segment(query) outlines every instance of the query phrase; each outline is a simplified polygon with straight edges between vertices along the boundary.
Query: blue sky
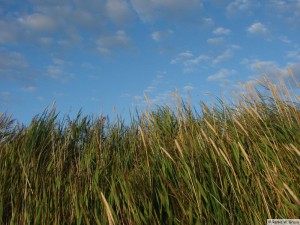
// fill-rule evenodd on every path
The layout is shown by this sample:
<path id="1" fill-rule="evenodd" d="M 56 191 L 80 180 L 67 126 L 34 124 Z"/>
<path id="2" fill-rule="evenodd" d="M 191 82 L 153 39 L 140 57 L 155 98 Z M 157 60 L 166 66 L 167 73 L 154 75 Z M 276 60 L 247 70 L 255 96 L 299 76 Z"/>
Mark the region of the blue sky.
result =
<path id="1" fill-rule="evenodd" d="M 146 107 L 147 103 L 144 94 L 149 97 L 151 105 L 172 103 L 173 99 L 172 95 L 176 90 L 183 99 L 191 98 L 195 106 L 200 100 L 210 101 L 209 93 L 218 96 L 242 93 L 244 84 L 249 83 L 255 84 L 255 80 L 265 74 L 274 80 L 287 79 L 288 75 L 287 68 L 291 69 L 296 77 L 300 78 L 300 0 L 235 0 L 231 1 L 223 0 L 0 0 L 0 112 L 12 113 L 14 118 L 27 124 L 37 114 L 56 101 L 57 110 L 62 116 L 66 114 L 75 115 L 81 108 L 84 114 L 92 114 L 96 116 L 100 113 L 112 115 L 114 111 L 127 117 L 130 109 Z"/>

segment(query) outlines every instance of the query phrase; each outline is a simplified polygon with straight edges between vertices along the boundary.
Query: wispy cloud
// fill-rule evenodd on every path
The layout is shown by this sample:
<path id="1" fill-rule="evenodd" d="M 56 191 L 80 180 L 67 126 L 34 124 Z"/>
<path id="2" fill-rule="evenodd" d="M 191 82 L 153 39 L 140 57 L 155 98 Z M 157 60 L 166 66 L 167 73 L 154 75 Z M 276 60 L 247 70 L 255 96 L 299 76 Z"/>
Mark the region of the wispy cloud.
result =
<path id="1" fill-rule="evenodd" d="M 118 24 L 126 23 L 131 20 L 132 16 L 132 13 L 129 5 L 127 1 L 121 0 L 108 0 L 106 4 L 106 11 L 107 13 L 109 18 L 113 21 Z"/>
<path id="2" fill-rule="evenodd" d="M 211 38 L 207 39 L 207 43 L 212 44 L 220 44 L 224 42 L 224 38 L 220 37 L 216 37 L 218 38 Z"/>
<path id="3" fill-rule="evenodd" d="M 164 18 L 174 18 L 172 19 L 181 18 L 187 16 L 194 11 L 196 11 L 201 8 L 202 4 L 200 0 L 163 0 L 165 1 L 157 0 L 150 1 L 148 0 L 132 0 L 130 1 L 132 5 L 132 6 L 143 22 L 148 22 L 156 20 L 163 17 Z"/>
<path id="4" fill-rule="evenodd" d="M 186 51 L 186 52 L 179 53 L 172 61 L 171 59 L 171 64 L 182 64 L 184 68 L 183 67 L 183 72 L 185 73 L 189 73 L 194 72 L 199 70 L 199 67 L 203 66 L 202 64 L 205 62 L 207 62 L 212 58 L 207 55 L 202 54 L 198 56 L 194 57 L 194 56 L 190 51 Z"/>
<path id="5" fill-rule="evenodd" d="M 172 61 L 171 59 L 171 64 L 176 64 L 180 62 L 185 62 L 186 60 L 191 58 L 192 56 L 193 58 L 193 54 L 189 51 L 184 51 L 186 52 L 179 53 Z"/>
<path id="6" fill-rule="evenodd" d="M 107 55 L 112 53 L 112 50 L 117 49 L 130 49 L 132 45 L 129 37 L 126 33 L 126 32 L 122 30 L 118 30 L 115 34 L 111 35 L 104 36 L 97 39 L 96 43 L 97 45 L 97 49 L 100 54 Z"/>
<path id="7" fill-rule="evenodd" d="M 298 28 L 300 27 L 300 25 L 298 21 L 300 20 L 300 2 L 296 0 L 296 1 L 273 0 L 272 0 L 269 0 L 267 4 L 267 7 L 268 11 L 272 12 L 276 17 L 280 18 L 280 20 L 286 21 L 290 26 Z"/>
<path id="8" fill-rule="evenodd" d="M 38 38 L 38 42 L 43 46 L 49 46 L 53 44 L 54 42 L 53 38 L 45 36 L 43 37 Z"/>
<path id="9" fill-rule="evenodd" d="M 299 83 L 297 84 L 293 79 L 290 74 L 289 70 L 292 72 L 294 77 L 298 80 L 300 79 L 300 62 L 292 63 L 288 63 L 284 66 L 283 66 L 278 63 L 274 61 L 271 61 L 255 59 L 256 60 L 244 60 L 244 65 L 250 70 L 252 74 L 248 77 L 248 82 L 252 84 L 257 84 L 257 80 L 261 80 L 265 76 L 269 78 L 272 82 L 276 84 L 280 81 L 284 80 L 285 81 L 291 81 L 289 84 L 293 86 L 295 85 L 299 85 Z"/>
<path id="10" fill-rule="evenodd" d="M 37 89 L 37 87 L 35 86 L 27 86 L 25 87 L 24 87 L 21 89 L 23 92 L 32 93 L 36 91 Z"/>
<path id="11" fill-rule="evenodd" d="M 51 78 L 52 79 L 59 81 L 63 83 L 65 83 L 69 81 L 75 77 L 75 75 L 73 73 L 65 72 L 63 67 L 56 65 L 49 65 L 47 68 L 47 76 Z"/>
<path id="12" fill-rule="evenodd" d="M 246 11 L 249 12 L 253 7 L 261 5 L 260 4 L 260 2 L 256 0 L 236 0 L 232 1 L 228 4 L 226 9 L 228 13 L 233 14 L 239 14 Z"/>
<path id="13" fill-rule="evenodd" d="M 32 83 L 36 74 L 34 70 L 30 67 L 25 56 L 21 53 L 16 51 L 11 51 L 0 47 L 0 78 L 8 79 L 20 82 L 31 83 Z"/>
<path id="14" fill-rule="evenodd" d="M 148 86 L 144 89 L 143 94 L 135 95 L 132 96 L 127 93 L 122 95 L 121 97 L 125 98 L 123 97 L 129 98 L 133 101 L 132 103 L 135 108 L 136 106 L 143 107 L 148 106 L 152 107 L 158 105 L 167 104 L 171 104 L 175 102 L 174 93 L 178 90 L 188 92 L 192 91 L 195 87 L 193 85 L 189 83 L 185 85 L 183 85 L 179 87 L 178 88 L 174 86 L 170 80 L 166 78 L 166 72 L 158 71 L 156 76 L 155 77 Z"/>
<path id="15" fill-rule="evenodd" d="M 1 15 L 0 26 L 0 43 L 39 43 L 45 46 L 49 46 L 53 44 L 63 45 L 65 47 L 69 47 L 78 46 L 85 35 L 89 35 L 93 38 L 97 36 L 103 36 L 107 29 L 104 29 L 112 22 L 119 26 L 128 23 L 133 17 L 133 11 L 129 1 L 115 0 L 100 1 L 96 0 L 74 1 L 71 3 L 68 1 L 48 1 L 30 0 L 27 6 L 22 8 L 15 14 L 8 13 Z"/>
<path id="16" fill-rule="evenodd" d="M 67 71 L 67 67 L 71 65 L 71 63 L 59 58 L 53 58 L 52 61 L 53 62 L 52 64 L 47 66 L 46 71 L 47 76 L 52 79 L 55 80 L 56 80 L 62 83 L 66 83 L 73 79 L 75 76 L 76 75 L 72 73 Z"/>
<path id="17" fill-rule="evenodd" d="M 16 24 L 16 22 L 8 20 L 0 20 L 0 44 L 13 43 L 17 42 L 20 33 L 21 33 Z"/>
<path id="18" fill-rule="evenodd" d="M 174 31 L 170 29 L 166 29 L 168 30 L 155 31 L 151 34 L 151 38 L 155 41 L 158 42 L 163 41 L 169 38 L 173 35 Z"/>
<path id="19" fill-rule="evenodd" d="M 155 78 L 154 78 L 149 86 L 148 85 L 144 91 L 144 93 L 148 94 L 152 93 L 161 87 L 159 86 L 162 85 L 164 82 L 164 73 L 162 72 L 158 72 L 158 73 Z"/>
<path id="20" fill-rule="evenodd" d="M 232 50 L 228 49 L 226 50 L 215 58 L 213 61 L 213 64 L 218 64 L 222 62 L 226 61 L 232 58 L 233 57 L 233 53 Z"/>
<path id="21" fill-rule="evenodd" d="M 213 32 L 213 34 L 220 35 L 227 35 L 232 31 L 230 29 L 226 29 L 222 27 L 220 27 L 216 28 Z"/>
<path id="22" fill-rule="evenodd" d="M 203 55 L 200 55 L 196 57 L 186 60 L 184 63 L 185 66 L 189 66 L 198 65 L 205 61 L 211 60 L 210 59 L 210 57 L 206 55 L 202 54 Z"/>
<path id="23" fill-rule="evenodd" d="M 217 73 L 209 75 L 207 78 L 207 81 L 222 81 L 226 79 L 227 79 L 227 77 L 231 75 L 236 74 L 236 71 L 234 70 L 223 69 L 225 68 L 222 69 L 217 72 Z"/>
<path id="24" fill-rule="evenodd" d="M 292 71 L 295 77 L 300 78 L 300 63 L 289 63 L 284 67 L 280 66 L 277 62 L 271 61 L 255 60 L 254 62 L 250 63 L 249 68 L 254 72 L 259 73 L 255 76 L 261 77 L 259 76 L 267 76 L 270 78 L 275 80 L 286 79 L 290 78 L 290 75 L 287 69 L 288 68 Z"/>
<path id="25" fill-rule="evenodd" d="M 279 37 L 278 35 L 278 40 L 282 41 L 282 42 L 287 44 L 291 44 L 292 42 L 288 37 L 284 35 L 280 35 Z"/>
<path id="26" fill-rule="evenodd" d="M 202 26 L 206 26 L 206 27 L 214 25 L 214 21 L 213 18 L 207 17 L 205 17 L 200 20 L 200 25 Z"/>
<path id="27" fill-rule="evenodd" d="M 23 26 L 26 28 L 30 29 L 32 31 L 47 31 L 47 32 L 55 30 L 57 28 L 57 24 L 55 20 L 49 16 L 44 14 L 38 13 L 33 13 L 35 14 L 30 14 L 19 18 L 18 20 L 21 24 Z"/>
<path id="28" fill-rule="evenodd" d="M 0 62 L 0 68 L 3 69 L 19 68 L 23 68 L 28 67 L 28 65 L 24 56 L 24 55 L 18 52 L 13 51 L 9 51 L 5 49 L 1 48 L 0 49 L 0 55 L 1 53 Z"/>
<path id="29" fill-rule="evenodd" d="M 289 58 L 296 60 L 299 60 L 300 62 L 300 50 L 294 49 L 296 50 L 288 51 L 286 57 Z"/>

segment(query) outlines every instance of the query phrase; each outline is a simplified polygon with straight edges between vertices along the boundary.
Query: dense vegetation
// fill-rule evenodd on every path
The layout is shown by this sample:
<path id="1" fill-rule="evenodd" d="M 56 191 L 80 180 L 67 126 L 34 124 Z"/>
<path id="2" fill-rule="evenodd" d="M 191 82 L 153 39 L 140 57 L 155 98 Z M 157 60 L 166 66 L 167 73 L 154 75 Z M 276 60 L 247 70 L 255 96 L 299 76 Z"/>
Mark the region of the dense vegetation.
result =
<path id="1" fill-rule="evenodd" d="M 262 83 L 267 91 L 264 95 L 249 86 L 249 93 L 241 96 L 234 105 L 218 100 L 218 104 L 210 107 L 203 103 L 198 111 L 180 101 L 176 107 L 162 106 L 134 116 L 128 125 L 121 118 L 111 123 L 105 115 L 97 118 L 79 115 L 74 119 L 59 119 L 54 108 L 34 118 L 28 127 L 17 125 L 5 114 L 0 115 L 0 224 L 188 224 L 266 224 L 267 218 L 299 218 L 300 168 L 300 119 L 299 96 L 291 93 L 283 86 L 277 86 L 267 81 Z"/>

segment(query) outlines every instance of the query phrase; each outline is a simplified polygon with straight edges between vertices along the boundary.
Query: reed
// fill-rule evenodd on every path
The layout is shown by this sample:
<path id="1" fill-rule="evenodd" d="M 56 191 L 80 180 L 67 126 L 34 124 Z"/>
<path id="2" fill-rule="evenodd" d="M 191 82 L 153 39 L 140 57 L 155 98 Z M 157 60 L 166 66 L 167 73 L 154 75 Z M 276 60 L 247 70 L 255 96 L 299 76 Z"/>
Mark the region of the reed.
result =
<path id="1" fill-rule="evenodd" d="M 249 93 L 240 96 L 233 105 L 221 100 L 211 108 L 202 102 L 200 111 L 196 111 L 189 105 L 180 101 L 176 107 L 161 106 L 152 111 L 140 112 L 133 116 L 129 125 L 120 118 L 114 122 L 102 115 L 97 118 L 80 114 L 74 119 L 59 119 L 55 109 L 46 110 L 40 115 L 35 117 L 27 127 L 18 125 L 6 114 L 0 115 L 0 224 L 182 224 L 266 224 L 267 218 L 299 218 L 300 212 L 300 166 L 300 119 L 299 96 L 283 85 L 276 85 L 265 79 L 261 84 L 267 91 L 263 94 L 249 85 Z"/>

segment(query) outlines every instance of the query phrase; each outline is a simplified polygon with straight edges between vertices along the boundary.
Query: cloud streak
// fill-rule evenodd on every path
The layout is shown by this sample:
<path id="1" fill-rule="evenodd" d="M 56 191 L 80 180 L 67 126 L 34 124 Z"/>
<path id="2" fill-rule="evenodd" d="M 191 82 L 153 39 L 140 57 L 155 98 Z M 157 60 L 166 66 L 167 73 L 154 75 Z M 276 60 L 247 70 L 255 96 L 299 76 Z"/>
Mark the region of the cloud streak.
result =
<path id="1" fill-rule="evenodd" d="M 126 33 L 126 32 L 122 30 L 118 30 L 115 34 L 111 35 L 104 36 L 97 39 L 96 43 L 98 52 L 103 55 L 108 55 L 112 53 L 112 50 L 119 49 L 130 49 L 132 45 L 131 43 L 131 39 L 129 37 Z"/>
<path id="2" fill-rule="evenodd" d="M 183 65 L 183 72 L 186 73 L 190 73 L 198 71 L 201 69 L 205 69 L 210 68 L 229 60 L 233 57 L 233 49 L 229 48 L 216 56 L 211 56 L 207 54 L 201 54 L 195 57 L 193 53 L 189 51 L 183 52 L 178 54 L 170 63 L 173 64 L 179 64 Z"/>
<path id="3" fill-rule="evenodd" d="M 213 64 L 218 64 L 222 62 L 226 61 L 232 58 L 233 57 L 233 53 L 232 50 L 228 49 L 226 50 L 221 54 L 216 57 L 213 61 Z"/>
<path id="4" fill-rule="evenodd" d="M 235 1 L 231 1 L 227 6 L 226 9 L 229 14 L 238 14 L 244 12 L 251 11 L 251 9 L 255 7 L 260 6 L 260 2 L 259 2 L 256 0 L 233 0 Z"/>
<path id="5" fill-rule="evenodd" d="M 168 30 L 154 31 L 151 35 L 151 37 L 154 41 L 159 42 L 169 39 L 174 33 L 174 31 L 170 29 L 166 29 Z"/>
<path id="6" fill-rule="evenodd" d="M 33 14 L 27 15 L 23 17 L 20 17 L 18 20 L 22 26 L 23 26 L 27 29 L 29 29 L 33 31 L 47 31 L 47 32 L 55 30 L 57 28 L 57 24 L 55 20 L 49 16 L 45 15 L 46 14 L 35 13 Z"/>
<path id="7" fill-rule="evenodd" d="M 225 81 L 223 80 L 227 79 L 227 77 L 231 75 L 236 74 L 236 71 L 234 70 L 222 69 L 217 72 L 217 73 L 209 75 L 207 78 L 207 81 Z"/>
<path id="8" fill-rule="evenodd" d="M 232 32 L 231 31 L 230 29 L 226 29 L 222 27 L 220 27 L 216 28 L 213 32 L 213 34 L 220 35 L 227 35 Z"/>
<path id="9" fill-rule="evenodd" d="M 47 66 L 46 69 L 46 76 L 54 80 L 58 81 L 62 83 L 66 83 L 75 78 L 75 74 L 70 72 L 67 72 L 67 68 L 71 63 L 61 59 L 57 58 L 53 58 L 52 61 L 53 62 L 52 64 Z"/>
<path id="10" fill-rule="evenodd" d="M 29 83 L 33 82 L 35 75 L 35 73 L 28 63 L 25 56 L 21 53 L 16 51 L 11 51 L 4 48 L 0 48 L 0 78 L 2 78 L 17 81 L 25 82 Z"/>
<path id="11" fill-rule="evenodd" d="M 207 39 L 207 43 L 212 44 L 220 44 L 224 42 L 224 38 L 220 37 L 216 37 L 218 38 L 211 38 Z"/>
<path id="12" fill-rule="evenodd" d="M 117 24 L 121 24 L 126 23 L 131 20 L 132 16 L 132 13 L 129 5 L 127 1 L 121 0 L 107 0 L 106 5 L 106 11 L 108 16 L 111 20 Z"/>
<path id="13" fill-rule="evenodd" d="M 130 0 L 132 6 L 139 17 L 143 22 L 149 22 L 157 20 L 162 18 L 166 19 L 167 18 L 171 18 L 173 19 L 185 17 L 201 8 L 202 4 L 200 0 L 163 0 L 165 1 L 157 0 Z"/>

